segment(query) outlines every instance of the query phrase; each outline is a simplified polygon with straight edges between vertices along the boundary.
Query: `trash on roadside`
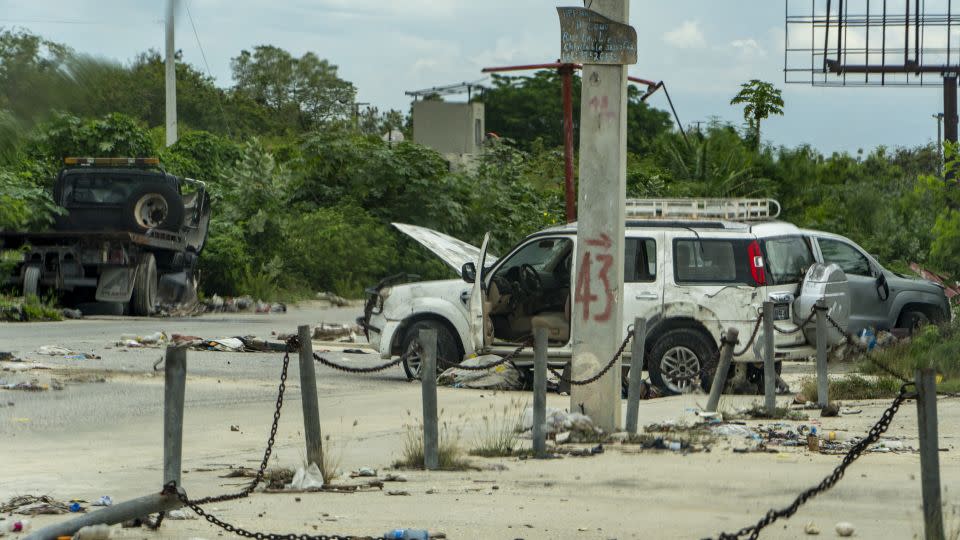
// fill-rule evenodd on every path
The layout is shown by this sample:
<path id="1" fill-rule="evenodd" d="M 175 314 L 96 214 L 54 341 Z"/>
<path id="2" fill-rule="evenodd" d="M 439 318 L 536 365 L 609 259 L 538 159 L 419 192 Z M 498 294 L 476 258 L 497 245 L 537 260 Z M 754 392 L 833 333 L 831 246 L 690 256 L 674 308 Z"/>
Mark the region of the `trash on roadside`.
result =
<path id="1" fill-rule="evenodd" d="M 10 390 L 33 391 L 33 392 L 40 391 L 46 391 L 50 389 L 48 385 L 42 384 L 41 385 L 37 379 L 33 379 L 29 382 L 11 383 L 4 384 L 0 380 L 0 388 Z"/>
<path id="2" fill-rule="evenodd" d="M 388 473 L 384 479 L 385 482 L 407 482 L 407 477 L 401 474 L 392 473 Z"/>
<path id="3" fill-rule="evenodd" d="M 60 346 L 42 346 L 35 351 L 36 354 L 51 356 L 59 356 L 71 359 L 100 359 L 100 356 L 90 353 L 82 353 Z"/>
<path id="4" fill-rule="evenodd" d="M 840 522 L 835 525 L 836 532 L 839 536 L 844 537 L 849 537 L 853 535 L 855 531 L 854 527 L 851 523 L 847 522 Z"/>
<path id="5" fill-rule="evenodd" d="M 387 495 L 390 496 L 410 496 L 410 492 L 405 490 L 390 490 L 392 491 L 387 491 Z"/>
<path id="6" fill-rule="evenodd" d="M 804 530 L 805 534 L 810 535 L 820 535 L 820 529 L 816 526 L 814 522 L 809 522 L 805 525 Z"/>
<path id="7" fill-rule="evenodd" d="M 479 371 L 468 370 L 452 367 L 444 371 L 438 378 L 438 384 L 460 388 L 500 390 L 521 390 L 523 386 L 523 379 L 521 373 L 511 366 L 502 364 L 491 369 Z M 498 361 L 502 358 L 496 355 L 484 355 L 466 359 L 460 364 L 467 367 L 478 367 Z"/>
<path id="8" fill-rule="evenodd" d="M 246 336 L 244 337 L 238 337 L 243 344 L 246 351 L 249 352 L 285 352 L 287 349 L 287 344 L 283 341 L 271 341 L 251 336 Z"/>
<path id="9" fill-rule="evenodd" d="M 323 477 L 316 463 L 312 463 L 307 467 L 298 467 L 290 484 L 285 487 L 288 489 L 304 490 L 315 489 L 322 489 L 324 485 Z"/>
<path id="10" fill-rule="evenodd" d="M 171 334 L 171 342 L 175 345 L 190 345 L 204 341 L 203 338 L 196 336 L 177 334 Z"/>
<path id="11" fill-rule="evenodd" d="M 709 427 L 710 430 L 714 435 L 733 438 L 747 438 L 755 440 L 759 439 L 759 435 L 753 430 L 745 425 L 733 424 L 728 423 Z"/>
<path id="12" fill-rule="evenodd" d="M 158 348 L 166 344 L 168 337 L 163 331 L 141 336 L 134 334 L 122 334 L 116 345 L 129 348 L 141 348 L 145 347 Z"/>
<path id="13" fill-rule="evenodd" d="M 370 467 L 362 467 L 355 471 L 351 472 L 350 476 L 351 478 L 364 477 L 377 477 L 377 470 Z"/>
<path id="14" fill-rule="evenodd" d="M 98 524 L 83 527 L 73 535 L 72 540 L 107 540 L 111 537 L 112 530 L 110 526 L 106 524 Z"/>
<path id="15" fill-rule="evenodd" d="M 36 515 L 50 515 L 63 514 L 69 511 L 68 505 L 53 498 L 45 495 L 43 496 L 24 495 L 12 497 L 6 503 L 0 504 L 0 513 L 6 514 L 14 512 L 21 515 L 33 516 Z"/>
<path id="16" fill-rule="evenodd" d="M 350 303 L 346 299 L 331 292 L 318 292 L 316 295 L 317 300 L 329 302 L 332 306 L 342 307 L 346 306 Z"/>
<path id="17" fill-rule="evenodd" d="M 359 326 L 354 324 L 326 323 L 322 322 L 313 329 L 312 339 L 319 341 L 331 341 L 352 343 L 357 341 L 357 335 L 362 332 Z"/>
<path id="18" fill-rule="evenodd" d="M 113 502 L 112 498 L 108 494 L 103 496 L 99 497 L 96 501 L 92 503 L 92 506 L 103 506 L 105 507 L 112 506 Z"/>
<path id="19" fill-rule="evenodd" d="M 83 319 L 83 313 L 77 309 L 64 308 L 60 311 L 63 317 L 69 319 Z"/>
<path id="20" fill-rule="evenodd" d="M 0 361 L 0 371 L 18 372 L 32 370 L 48 370 L 53 368 L 49 365 L 28 361 L 16 360 L 14 361 Z"/>
<path id="21" fill-rule="evenodd" d="M 69 506 L 69 511 L 72 513 L 84 512 L 85 510 L 81 505 L 79 502 L 72 502 Z"/>
<path id="22" fill-rule="evenodd" d="M 166 519 L 179 520 L 193 520 L 198 518 L 191 513 L 188 513 L 182 509 L 174 509 L 176 510 L 166 511 Z"/>
<path id="23" fill-rule="evenodd" d="M 243 342 L 240 338 L 233 337 L 214 340 L 204 340 L 193 348 L 204 350 L 227 352 L 245 352 L 245 346 Z"/>
<path id="24" fill-rule="evenodd" d="M 0 532 L 4 533 L 11 532 L 19 533 L 28 532 L 31 526 L 30 520 L 25 519 L 19 520 L 9 520 L 3 523 L 0 528 Z"/>

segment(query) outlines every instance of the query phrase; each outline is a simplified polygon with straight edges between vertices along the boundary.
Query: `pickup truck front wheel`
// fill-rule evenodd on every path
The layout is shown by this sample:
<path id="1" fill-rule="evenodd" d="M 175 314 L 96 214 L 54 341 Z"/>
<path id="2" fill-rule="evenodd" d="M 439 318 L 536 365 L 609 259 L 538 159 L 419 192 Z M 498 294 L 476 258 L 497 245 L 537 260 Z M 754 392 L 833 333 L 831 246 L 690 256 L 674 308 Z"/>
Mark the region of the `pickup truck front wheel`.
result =
<path id="1" fill-rule="evenodd" d="M 437 370 L 438 374 L 448 367 L 459 364 L 462 357 L 456 338 L 445 325 L 436 321 L 429 320 L 415 322 L 406 330 L 402 343 L 402 349 L 404 357 L 403 368 L 409 380 L 421 379 L 421 360 L 423 348 L 419 338 L 420 329 L 436 329 L 438 339 L 437 352 Z"/>
<path id="2" fill-rule="evenodd" d="M 131 311 L 134 316 L 150 316 L 155 312 L 156 308 L 158 293 L 158 275 L 155 257 L 152 253 L 148 253 L 142 257 L 140 262 L 137 267 L 133 293 L 131 301 Z"/>

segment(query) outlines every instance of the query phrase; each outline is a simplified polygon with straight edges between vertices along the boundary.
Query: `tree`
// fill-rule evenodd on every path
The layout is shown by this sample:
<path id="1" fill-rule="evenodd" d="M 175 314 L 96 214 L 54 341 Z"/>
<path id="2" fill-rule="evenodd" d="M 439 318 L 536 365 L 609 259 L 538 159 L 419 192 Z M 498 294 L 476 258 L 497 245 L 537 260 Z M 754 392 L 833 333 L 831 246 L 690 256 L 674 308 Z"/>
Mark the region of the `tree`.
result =
<path id="1" fill-rule="evenodd" d="M 230 61 L 237 92 L 266 107 L 285 122 L 288 128 L 294 126 L 300 130 L 310 130 L 323 123 L 336 118 L 347 118 L 351 113 L 356 91 L 352 83 L 339 78 L 336 66 L 309 51 L 297 59 L 284 49 L 268 45 L 259 45 L 251 52 L 245 50 Z"/>
<path id="2" fill-rule="evenodd" d="M 772 114 L 777 115 L 783 115 L 784 100 L 783 102 L 781 91 L 769 83 L 755 79 L 741 85 L 741 91 L 731 100 L 730 105 L 737 105 L 744 104 L 744 117 L 754 138 L 755 149 L 761 146 L 761 133 L 760 129 L 761 121 L 767 118 Z"/>

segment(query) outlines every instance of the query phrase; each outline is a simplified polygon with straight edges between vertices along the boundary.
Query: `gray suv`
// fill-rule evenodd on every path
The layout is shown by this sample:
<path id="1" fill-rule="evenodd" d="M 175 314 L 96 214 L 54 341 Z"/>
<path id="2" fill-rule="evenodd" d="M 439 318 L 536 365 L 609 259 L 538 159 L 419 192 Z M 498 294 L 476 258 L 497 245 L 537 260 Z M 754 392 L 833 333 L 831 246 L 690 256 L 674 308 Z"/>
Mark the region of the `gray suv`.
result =
<path id="1" fill-rule="evenodd" d="M 849 320 L 848 333 L 856 336 L 865 328 L 884 330 L 895 328 L 913 329 L 923 324 L 949 321 L 951 316 L 950 306 L 943 287 L 931 281 L 904 276 L 887 270 L 862 248 L 843 236 L 805 229 L 802 233 L 807 237 L 817 262 L 837 264 L 847 276 L 851 309 Z"/>

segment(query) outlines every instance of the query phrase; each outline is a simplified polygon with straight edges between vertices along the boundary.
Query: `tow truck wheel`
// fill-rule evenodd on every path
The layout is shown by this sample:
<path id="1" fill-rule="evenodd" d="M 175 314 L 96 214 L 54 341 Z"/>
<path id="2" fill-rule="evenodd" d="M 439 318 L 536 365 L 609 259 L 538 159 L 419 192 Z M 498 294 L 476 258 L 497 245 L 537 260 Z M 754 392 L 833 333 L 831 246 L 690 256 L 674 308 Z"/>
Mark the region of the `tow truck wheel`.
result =
<path id="1" fill-rule="evenodd" d="M 24 297 L 35 296 L 38 294 L 39 281 L 41 273 L 40 268 L 37 266 L 32 265 L 26 267 L 24 270 L 22 291 Z"/>
<path id="2" fill-rule="evenodd" d="M 405 357 L 403 367 L 408 379 L 421 379 L 421 355 L 423 349 L 419 337 L 420 329 L 436 329 L 438 339 L 437 354 L 437 374 L 448 368 L 459 364 L 462 357 L 456 338 L 445 325 L 439 322 L 427 320 L 414 323 L 406 330 L 402 343 L 402 353 Z"/>
<path id="3" fill-rule="evenodd" d="M 139 316 L 147 316 L 151 315 L 155 312 L 156 308 L 158 293 L 158 275 L 155 257 L 152 253 L 148 253 L 142 257 L 140 262 L 137 267 L 134 285 L 133 295 L 131 301 L 131 309 L 132 315 Z"/>

